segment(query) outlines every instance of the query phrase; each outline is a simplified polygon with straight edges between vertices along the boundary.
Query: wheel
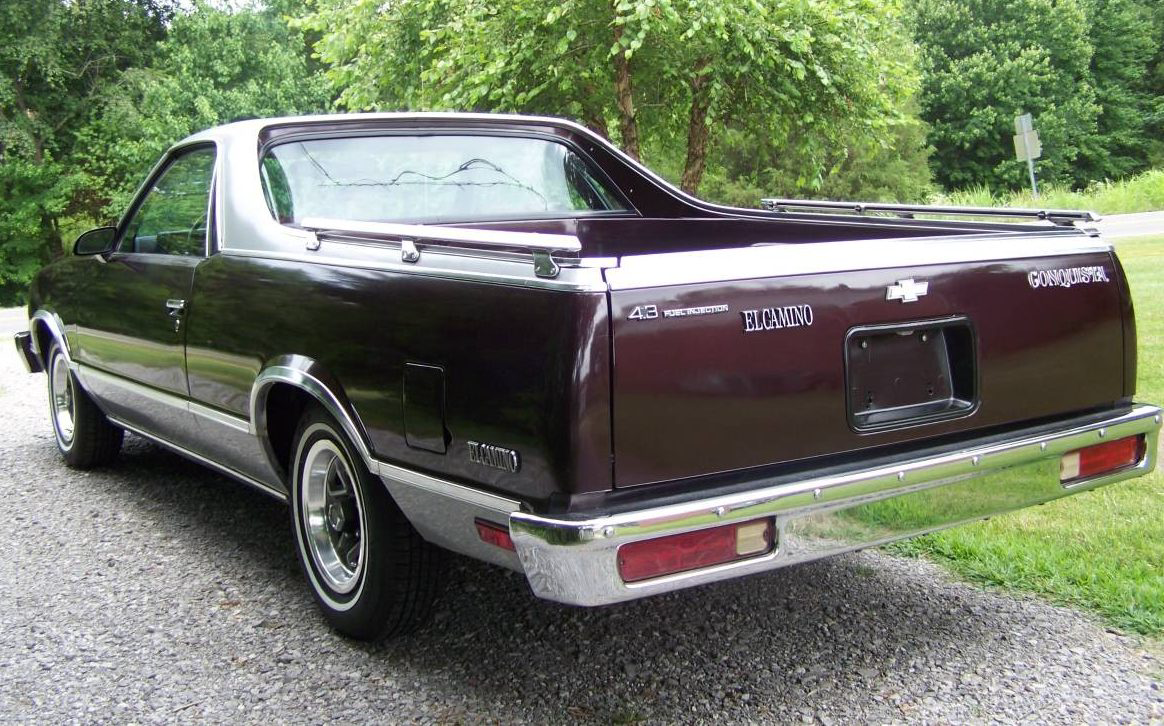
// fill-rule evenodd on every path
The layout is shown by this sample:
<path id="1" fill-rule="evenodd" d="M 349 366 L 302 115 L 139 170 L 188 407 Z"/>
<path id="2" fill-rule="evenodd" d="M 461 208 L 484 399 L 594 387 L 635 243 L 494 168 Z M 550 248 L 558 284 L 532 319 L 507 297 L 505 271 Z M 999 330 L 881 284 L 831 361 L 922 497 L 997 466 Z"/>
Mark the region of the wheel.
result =
<path id="1" fill-rule="evenodd" d="M 78 383 L 58 342 L 54 341 L 49 349 L 48 362 L 48 387 L 51 418 L 58 447 L 68 467 L 84 470 L 107 464 L 115 459 L 122 444 L 124 433 L 122 429 L 112 424 L 91 398 Z"/>
<path id="2" fill-rule="evenodd" d="M 345 635 L 362 640 L 376 640 L 412 631 L 428 618 L 439 590 L 443 557 L 440 550 L 423 539 L 392 500 L 385 486 L 368 471 L 349 439 L 324 411 L 313 408 L 306 412 L 296 431 L 291 470 L 291 519 L 299 560 L 317 603 L 332 626 Z"/>

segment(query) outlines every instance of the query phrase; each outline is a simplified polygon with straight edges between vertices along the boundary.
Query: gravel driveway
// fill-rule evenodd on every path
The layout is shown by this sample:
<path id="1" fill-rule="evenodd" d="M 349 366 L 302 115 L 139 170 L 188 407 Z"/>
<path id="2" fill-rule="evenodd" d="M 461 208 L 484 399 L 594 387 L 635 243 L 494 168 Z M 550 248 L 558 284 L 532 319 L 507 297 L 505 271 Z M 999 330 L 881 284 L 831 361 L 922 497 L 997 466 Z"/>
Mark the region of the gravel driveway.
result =
<path id="1" fill-rule="evenodd" d="M 116 468 L 85 474 L 64 469 L 51 438 L 42 376 L 25 376 L 7 335 L 23 325 L 23 311 L 0 311 L 0 521 L 5 523 L 0 578 L 0 721 L 483 722 L 770 722 L 933 721 L 1147 722 L 1164 720 L 1164 661 L 1157 646 L 1109 632 L 1082 614 L 957 583 L 928 563 L 865 553 L 606 609 L 576 609 L 536 600 L 518 575 L 455 557 L 448 590 L 432 625 L 414 636 L 372 648 L 334 636 L 318 616 L 295 563 L 283 505 L 131 436 Z"/>

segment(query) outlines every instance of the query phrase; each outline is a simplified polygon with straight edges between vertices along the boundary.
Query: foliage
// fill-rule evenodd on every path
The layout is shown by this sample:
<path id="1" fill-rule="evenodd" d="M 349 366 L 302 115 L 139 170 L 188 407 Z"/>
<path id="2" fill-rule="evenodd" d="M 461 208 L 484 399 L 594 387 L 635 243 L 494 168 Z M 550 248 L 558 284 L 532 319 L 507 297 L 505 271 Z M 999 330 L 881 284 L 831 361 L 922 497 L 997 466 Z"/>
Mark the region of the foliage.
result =
<path id="1" fill-rule="evenodd" d="M 1095 180 L 1111 179 L 1146 170 L 1164 123 L 1164 84 L 1158 76 L 1162 33 L 1159 4 L 1140 0 L 911 0 L 910 23 L 921 50 L 922 118 L 930 124 L 935 178 L 946 189 L 984 185 L 997 189 L 1023 187 L 1026 165 L 1014 159 L 1013 118 L 1024 111 L 1033 114 L 1044 154 L 1036 163 L 1041 180 L 1080 188 Z"/>
<path id="2" fill-rule="evenodd" d="M 76 150 L 78 129 L 93 115 L 95 101 L 127 68 L 144 63 L 150 48 L 163 33 L 169 9 L 149 0 L 93 0 L 69 4 L 54 0 L 8 0 L 0 5 L 0 235 L 0 302 L 9 302 L 21 296 L 32 272 L 52 255 L 61 254 L 61 219 L 77 206 L 78 179 L 69 161 Z"/>
<path id="3" fill-rule="evenodd" d="M 838 125 L 829 133 L 819 133 L 781 142 L 757 134 L 734 130 L 727 131 L 702 192 L 703 197 L 722 203 L 747 207 L 756 206 L 762 197 L 774 197 L 877 201 L 922 202 L 930 195 L 932 188 L 928 159 L 930 152 L 926 139 L 926 127 L 908 106 L 877 131 L 857 125 Z"/>
<path id="4" fill-rule="evenodd" d="M 158 45 L 155 62 L 148 67 L 131 69 L 122 75 L 119 84 L 104 95 L 102 111 L 80 134 L 92 152 L 81 160 L 89 188 L 105 217 L 114 217 L 124 210 L 137 184 L 170 144 L 200 129 L 243 118 L 276 116 L 324 110 L 330 101 L 326 80 L 308 70 L 308 51 L 301 33 L 290 29 L 272 13 L 249 11 L 225 11 L 199 5 L 193 13 L 176 16 L 165 40 Z"/>
<path id="5" fill-rule="evenodd" d="M 892 116 L 892 84 L 907 73 L 900 59 L 884 52 L 883 41 L 895 33 L 896 5 L 866 0 L 822 0 L 808 4 L 768 0 L 731 0 L 719 3 L 678 0 L 570 0 L 549 6 L 533 0 L 402 0 L 387 5 L 369 0 L 319 0 L 304 26 L 322 34 L 318 49 L 345 107 L 487 110 L 543 113 L 575 117 L 605 135 L 615 128 L 625 151 L 638 157 L 644 148 L 683 149 L 682 186 L 696 190 L 719 132 L 729 125 L 785 139 L 844 123 L 883 127 Z"/>
<path id="6" fill-rule="evenodd" d="M 1153 103 L 1147 69 L 1160 40 L 1155 32 L 1148 6 L 1132 0 L 1085 0 L 1084 5 L 1088 17 L 1089 39 L 1094 49 L 1091 65 L 1091 76 L 1100 109 L 1096 135 L 1084 144 L 1074 174 L 1075 184 L 1082 185 L 1090 180 L 1117 179 L 1142 170 L 1146 167 L 1151 145 L 1149 125 Z"/>
<path id="7" fill-rule="evenodd" d="M 936 179 L 947 189 L 982 184 L 997 188 L 1020 188 L 1026 167 L 1015 161 L 1012 141 L 1014 117 L 1023 112 L 1033 113 L 1044 151 L 1038 167 L 1044 180 L 1063 183 L 1077 182 L 1074 167 L 1083 147 L 1096 135 L 1099 111 L 1090 69 L 1093 52 L 1088 36 L 1088 18 L 1078 0 L 913 0 L 911 22 L 920 50 L 923 79 L 921 102 L 923 118 L 930 124 L 930 143 L 934 146 L 933 166 Z"/>
<path id="8" fill-rule="evenodd" d="M 250 9 L 222 10 L 199 4 L 180 14 L 154 0 L 88 0 L 68 3 L 57 0 L 16 0 L 0 4 L 0 249 L 0 304 L 22 298 L 30 276 L 87 226 L 119 215 L 136 185 L 167 146 L 194 131 L 244 116 L 267 116 L 323 109 L 331 104 L 328 85 L 310 60 L 307 43 L 300 32 L 291 30 L 274 12 Z"/>

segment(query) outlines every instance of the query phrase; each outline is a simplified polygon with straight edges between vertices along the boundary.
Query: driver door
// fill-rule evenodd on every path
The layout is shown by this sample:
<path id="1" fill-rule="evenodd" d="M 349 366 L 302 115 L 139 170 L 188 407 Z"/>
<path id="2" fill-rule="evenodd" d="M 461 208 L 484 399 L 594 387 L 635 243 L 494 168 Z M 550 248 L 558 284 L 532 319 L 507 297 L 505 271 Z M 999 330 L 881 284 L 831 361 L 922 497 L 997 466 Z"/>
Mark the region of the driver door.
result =
<path id="1" fill-rule="evenodd" d="M 215 164 L 214 146 L 200 146 L 176 151 L 142 191 L 121 229 L 115 251 L 105 259 L 95 259 L 86 291 L 86 303 L 77 332 L 77 358 L 92 370 L 85 383 L 106 405 L 109 413 L 123 422 L 178 442 L 189 425 L 185 402 L 188 397 L 185 356 L 185 324 L 196 267 L 207 255 L 209 246 L 208 223 Z"/>

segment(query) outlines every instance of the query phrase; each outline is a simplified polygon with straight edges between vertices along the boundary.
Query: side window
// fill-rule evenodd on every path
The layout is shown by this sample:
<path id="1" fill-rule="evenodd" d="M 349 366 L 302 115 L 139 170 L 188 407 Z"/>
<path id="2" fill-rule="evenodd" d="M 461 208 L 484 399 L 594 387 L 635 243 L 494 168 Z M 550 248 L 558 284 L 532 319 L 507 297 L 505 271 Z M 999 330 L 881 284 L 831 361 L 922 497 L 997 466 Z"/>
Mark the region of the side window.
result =
<path id="1" fill-rule="evenodd" d="M 215 150 L 209 146 L 186 152 L 174 159 L 157 179 L 127 224 L 119 249 L 123 252 L 193 256 L 205 256 L 208 228 L 208 212 L 215 157 Z"/>

